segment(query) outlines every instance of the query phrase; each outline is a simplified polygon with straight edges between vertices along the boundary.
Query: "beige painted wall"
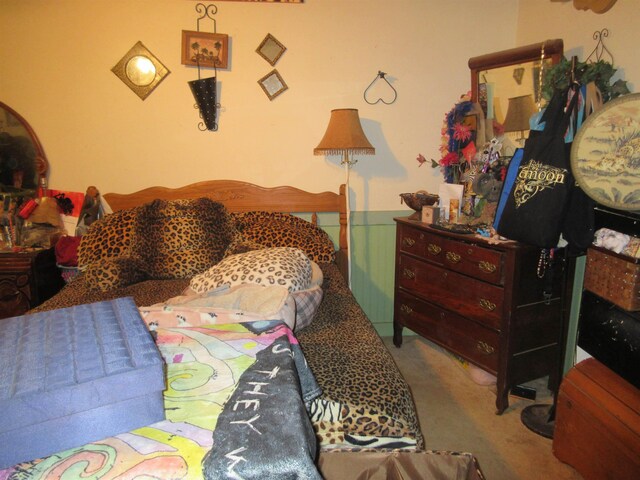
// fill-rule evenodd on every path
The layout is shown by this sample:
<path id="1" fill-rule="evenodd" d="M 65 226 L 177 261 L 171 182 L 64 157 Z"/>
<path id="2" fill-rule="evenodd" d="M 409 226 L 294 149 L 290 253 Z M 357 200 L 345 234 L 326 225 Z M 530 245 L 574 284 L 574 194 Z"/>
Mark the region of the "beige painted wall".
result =
<path id="1" fill-rule="evenodd" d="M 51 186 L 80 192 L 93 183 L 103 191 L 131 191 L 152 185 L 176 186 L 211 178 L 235 178 L 266 185 L 291 184 L 314 191 L 333 190 L 345 179 L 338 158 L 314 157 L 312 151 L 322 137 L 332 108 L 358 107 L 366 133 L 376 148 L 376 156 L 362 157 L 351 174 L 352 210 L 402 210 L 397 193 L 422 189 L 437 190 L 440 174 L 426 165 L 418 169 L 417 153 L 437 158 L 442 118 L 461 94 L 469 89 L 468 57 L 516 45 L 517 3 L 512 0 L 309 0 L 295 5 L 217 1 L 217 31 L 231 36 L 231 69 L 218 72 L 222 109 L 219 132 L 200 132 L 197 128 L 198 117 L 187 81 L 197 78 L 197 70 L 180 65 L 181 29 L 196 29 L 195 0 L 2 0 L 0 11 L 0 98 L 29 120 L 39 136 L 51 163 Z M 141 101 L 110 70 L 136 41 L 141 40 L 172 72 L 145 101 Z M 273 68 L 254 51 L 267 32 L 279 39 L 288 49 L 276 66 L 290 89 L 270 103 L 256 82 Z M 379 70 L 385 71 L 399 94 L 394 105 L 367 105 L 362 94 Z M 201 29 L 212 30 L 205 22 Z"/>
<path id="2" fill-rule="evenodd" d="M 575 10 L 572 1 L 561 2 L 546 0 L 521 0 L 518 15 L 517 44 L 525 45 L 549 38 L 563 38 L 565 57 L 570 58 L 575 54 L 580 61 L 585 61 L 595 48 L 597 43 L 593 38 L 594 32 L 607 28 L 610 32 L 608 37 L 603 40 L 613 56 L 614 66 L 619 69 L 614 79 L 621 78 L 627 81 L 631 92 L 637 92 L 640 86 L 640 62 L 638 61 L 637 48 L 639 36 L 638 30 L 640 23 L 640 2 L 636 0 L 618 0 L 608 12 L 597 14 L 591 11 Z M 611 62 L 611 57 L 604 53 L 603 59 Z"/>
<path id="3" fill-rule="evenodd" d="M 575 10 L 571 3 L 536 0 L 311 0 L 295 5 L 218 1 L 217 30 L 231 36 L 231 68 L 218 73 L 222 109 L 219 132 L 200 132 L 187 81 L 197 78 L 197 70 L 180 65 L 180 30 L 195 28 L 196 16 L 194 0 L 1 0 L 0 21 L 0 98 L 28 119 L 38 134 L 51 162 L 51 185 L 57 188 L 82 191 L 90 184 L 97 184 L 102 191 L 130 191 L 152 185 L 176 186 L 208 178 L 235 178 L 267 185 L 291 184 L 314 191 L 333 190 L 345 179 L 337 157 L 313 157 L 312 149 L 322 137 L 332 108 L 358 107 L 366 133 L 376 148 L 376 156 L 363 156 L 351 174 L 352 210 L 402 210 L 397 193 L 421 189 L 436 190 L 441 178 L 438 171 L 426 166 L 417 168 L 416 154 L 437 158 L 443 115 L 469 87 L 468 57 L 556 37 L 564 38 L 567 55 L 577 54 L 582 60 L 593 48 L 592 32 L 607 27 L 612 31 L 607 43 L 631 88 L 640 80 L 640 64 L 633 56 L 640 16 L 635 0 L 621 0 L 605 15 Z M 137 40 L 141 40 L 173 73 L 143 102 L 109 70 Z M 270 103 L 256 82 L 272 68 L 254 50 L 268 32 L 274 35 L 289 48 L 276 66 L 291 89 Z M 399 95 L 394 105 L 367 105 L 361 95 L 380 69 L 387 73 Z"/>

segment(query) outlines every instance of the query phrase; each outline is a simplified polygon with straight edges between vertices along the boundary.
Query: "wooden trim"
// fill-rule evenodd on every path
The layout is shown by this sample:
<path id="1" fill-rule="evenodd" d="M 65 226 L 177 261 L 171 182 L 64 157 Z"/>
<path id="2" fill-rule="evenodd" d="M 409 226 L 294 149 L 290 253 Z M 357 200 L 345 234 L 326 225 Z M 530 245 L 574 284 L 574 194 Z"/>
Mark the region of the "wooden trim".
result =
<path id="1" fill-rule="evenodd" d="M 329 192 L 313 193 L 289 186 L 264 187 L 245 182 L 232 180 L 209 180 L 175 188 L 155 186 L 128 194 L 108 193 L 102 195 L 114 212 L 115 211 L 136 207 L 157 199 L 174 200 L 206 197 L 224 204 L 227 209 L 232 212 L 258 211 L 296 213 L 312 213 L 313 223 L 317 221 L 316 214 L 323 212 L 339 213 L 339 248 L 337 254 L 337 263 L 342 274 L 347 278 L 348 266 L 346 195 L 345 185 L 340 185 L 339 193 Z"/>
<path id="2" fill-rule="evenodd" d="M 544 43 L 545 58 L 550 58 L 553 65 L 559 63 L 563 55 L 563 39 L 552 39 L 541 42 L 473 57 L 468 60 L 468 65 L 470 69 L 471 78 L 472 100 L 477 102 L 478 96 L 478 82 L 479 72 L 484 70 L 496 68 L 539 60 L 541 55 L 541 48 Z"/>

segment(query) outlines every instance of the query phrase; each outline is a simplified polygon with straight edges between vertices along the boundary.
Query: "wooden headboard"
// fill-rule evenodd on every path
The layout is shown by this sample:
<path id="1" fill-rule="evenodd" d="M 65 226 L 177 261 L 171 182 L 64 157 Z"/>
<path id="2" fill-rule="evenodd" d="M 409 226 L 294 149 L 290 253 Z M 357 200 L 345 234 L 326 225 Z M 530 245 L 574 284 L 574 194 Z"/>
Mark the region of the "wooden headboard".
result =
<path id="1" fill-rule="evenodd" d="M 263 187 L 245 182 L 230 180 L 209 180 L 177 188 L 169 188 L 156 186 L 128 194 L 110 193 L 102 195 L 114 212 L 144 204 L 157 199 L 171 200 L 207 197 L 223 204 L 231 212 L 259 211 L 293 213 L 312 213 L 312 223 L 317 223 L 317 214 L 325 212 L 339 213 L 339 247 L 336 254 L 336 262 L 345 279 L 348 279 L 348 268 L 347 225 L 345 184 L 339 186 L 339 193 L 330 192 L 314 193 L 301 190 L 292 186 Z"/>

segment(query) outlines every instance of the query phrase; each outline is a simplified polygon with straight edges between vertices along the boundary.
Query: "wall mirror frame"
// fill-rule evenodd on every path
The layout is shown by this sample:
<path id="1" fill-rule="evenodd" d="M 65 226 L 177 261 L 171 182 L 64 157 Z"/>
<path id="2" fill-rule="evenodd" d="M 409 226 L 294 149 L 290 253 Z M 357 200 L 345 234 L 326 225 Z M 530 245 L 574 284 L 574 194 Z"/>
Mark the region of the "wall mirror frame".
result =
<path id="1" fill-rule="evenodd" d="M 10 107 L 0 101 L 0 196 L 8 193 L 25 194 L 29 195 L 32 190 L 34 195 L 38 186 L 46 186 L 49 164 L 41 144 L 35 132 L 31 126 L 23 117 Z"/>
<path id="2" fill-rule="evenodd" d="M 483 80 L 483 73 L 494 73 L 506 68 L 504 77 L 518 86 L 518 94 L 511 94 L 506 92 L 502 89 L 504 102 L 510 96 L 530 94 L 537 100 L 541 94 L 536 73 L 539 69 L 542 47 L 544 46 L 545 65 L 555 65 L 561 61 L 563 54 L 563 39 L 551 39 L 545 41 L 470 58 L 468 64 L 471 75 L 471 86 L 472 98 L 473 102 L 479 102 L 479 87 Z M 495 89 L 493 95 L 498 97 L 501 93 L 501 85 L 494 85 Z M 522 72 L 523 66 L 528 66 L 528 73 L 524 77 Z M 531 86 L 531 91 L 525 91 L 529 86 Z M 502 114 L 507 113 L 504 108 Z"/>

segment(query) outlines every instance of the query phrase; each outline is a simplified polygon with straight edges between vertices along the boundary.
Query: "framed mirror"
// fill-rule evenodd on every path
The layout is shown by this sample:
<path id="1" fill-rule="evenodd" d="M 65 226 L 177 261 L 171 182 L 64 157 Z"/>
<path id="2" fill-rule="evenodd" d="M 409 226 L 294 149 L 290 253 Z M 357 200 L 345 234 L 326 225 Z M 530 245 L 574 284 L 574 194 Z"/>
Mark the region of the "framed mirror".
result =
<path id="1" fill-rule="evenodd" d="M 151 93 L 164 79 L 170 72 L 157 57 L 156 57 L 139 41 L 132 47 L 112 69 L 112 72 L 136 94 L 144 101 Z"/>
<path id="2" fill-rule="evenodd" d="M 286 50 L 286 47 L 281 43 L 271 34 L 267 34 L 267 35 L 256 50 L 257 53 L 262 57 L 270 64 L 274 66 Z"/>
<path id="3" fill-rule="evenodd" d="M 35 195 L 36 190 L 39 185 L 46 186 L 46 182 L 48 170 L 48 162 L 39 140 L 29 123 L 13 109 L 0 101 L 0 194 L 6 194 Z"/>
<path id="4" fill-rule="evenodd" d="M 277 70 L 274 69 L 269 73 L 260 79 L 258 82 L 269 99 L 272 100 L 289 88 Z"/>
<path id="5" fill-rule="evenodd" d="M 563 39 L 553 39 L 524 46 L 470 58 L 468 62 L 471 74 L 471 82 L 472 100 L 481 104 L 486 118 L 492 118 L 504 125 L 509 105 L 509 99 L 524 98 L 530 96 L 536 106 L 540 108 L 545 105 L 541 93 L 541 62 L 542 52 L 544 47 L 544 67 L 556 64 L 563 58 Z"/>

